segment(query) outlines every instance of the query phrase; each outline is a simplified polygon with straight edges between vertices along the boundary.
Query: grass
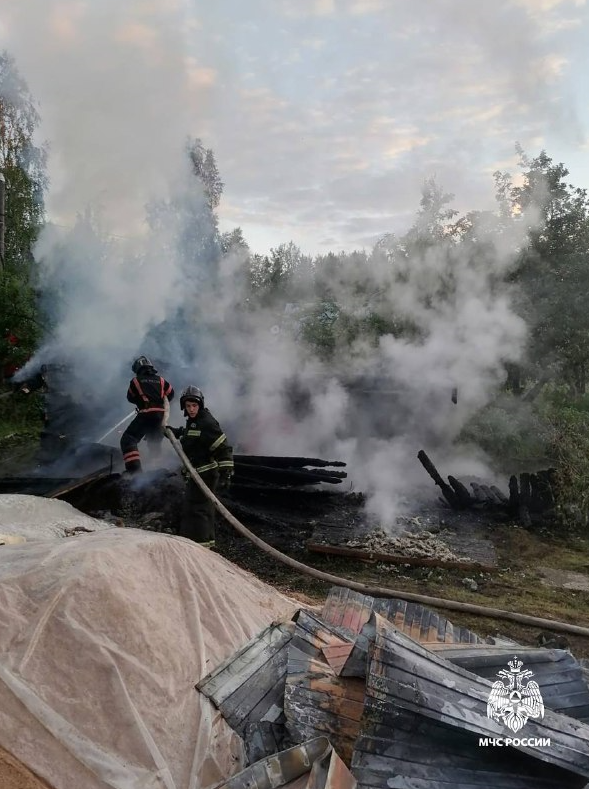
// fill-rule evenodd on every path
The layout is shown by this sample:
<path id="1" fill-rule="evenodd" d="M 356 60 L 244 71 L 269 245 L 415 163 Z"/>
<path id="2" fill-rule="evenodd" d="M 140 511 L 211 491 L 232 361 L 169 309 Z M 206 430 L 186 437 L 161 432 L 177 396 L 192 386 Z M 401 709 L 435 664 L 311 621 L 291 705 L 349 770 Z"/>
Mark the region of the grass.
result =
<path id="1" fill-rule="evenodd" d="M 25 396 L 14 394 L 8 397 L 0 397 L 0 440 L 9 441 L 13 439 L 17 442 L 29 441 L 38 437 L 42 426 L 42 402 L 38 395 Z"/>
<path id="2" fill-rule="evenodd" d="M 552 587 L 543 581 L 540 566 L 565 571 L 586 572 L 589 565 L 589 543 L 585 539 L 535 534 L 513 525 L 495 528 L 492 538 L 496 548 L 498 562 L 496 571 L 479 573 L 409 566 L 386 566 L 310 553 L 296 557 L 308 565 L 336 575 L 370 585 L 384 586 L 403 592 L 412 592 L 589 627 L 589 592 Z M 322 605 L 329 590 L 328 585 L 283 566 L 260 552 L 261 562 L 252 562 L 248 551 L 235 550 L 235 546 L 226 551 L 222 545 L 219 551 L 287 595 L 293 596 L 307 604 Z M 467 627 L 483 637 L 501 635 L 524 645 L 537 645 L 540 632 L 551 632 L 549 628 L 532 627 L 510 621 L 439 609 L 453 624 Z M 562 633 L 577 658 L 589 658 L 589 638 Z M 478 591 L 471 591 L 462 583 L 465 577 L 473 578 L 478 584 Z"/>

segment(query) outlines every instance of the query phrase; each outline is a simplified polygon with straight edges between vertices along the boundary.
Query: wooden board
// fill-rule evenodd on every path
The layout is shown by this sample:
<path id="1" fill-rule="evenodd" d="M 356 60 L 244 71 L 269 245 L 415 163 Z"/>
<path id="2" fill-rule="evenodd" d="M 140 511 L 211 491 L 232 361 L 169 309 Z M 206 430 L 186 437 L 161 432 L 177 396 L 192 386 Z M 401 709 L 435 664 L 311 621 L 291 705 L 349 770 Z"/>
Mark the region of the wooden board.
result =
<path id="1" fill-rule="evenodd" d="M 374 650 L 368 673 L 366 713 L 352 763 L 360 786 L 383 787 L 392 786 L 439 787 L 452 785 L 459 788 L 489 786 L 514 787 L 553 786 L 574 788 L 584 786 L 589 776 L 589 726 L 566 716 L 546 710 L 543 719 L 529 719 L 517 743 L 499 749 L 478 747 L 479 737 L 502 738 L 515 736 L 508 728 L 487 717 L 487 703 L 491 689 L 491 683 L 443 659 L 394 629 L 389 622 L 377 616 Z M 420 746 L 417 735 L 427 733 L 417 761 L 411 759 L 405 750 L 395 750 L 399 731 L 404 726 Z M 535 747 L 528 738 L 550 738 L 550 745 Z M 387 783 L 394 775 L 406 777 L 407 782 Z M 498 773 L 492 779 L 485 772 Z M 533 783 L 524 779 L 535 775 Z"/>

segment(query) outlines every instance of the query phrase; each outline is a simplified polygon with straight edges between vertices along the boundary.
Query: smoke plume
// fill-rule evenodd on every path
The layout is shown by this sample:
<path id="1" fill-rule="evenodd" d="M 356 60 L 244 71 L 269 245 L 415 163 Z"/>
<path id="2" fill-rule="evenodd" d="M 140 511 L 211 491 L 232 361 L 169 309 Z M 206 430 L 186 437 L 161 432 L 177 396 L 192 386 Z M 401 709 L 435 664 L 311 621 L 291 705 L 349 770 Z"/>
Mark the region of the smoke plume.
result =
<path id="1" fill-rule="evenodd" d="M 526 232 L 496 233 L 482 225 L 475 230 L 486 238 L 485 255 L 467 245 L 453 245 L 443 238 L 406 257 L 402 248 L 314 261 L 301 266 L 295 303 L 249 309 L 244 249 L 220 254 L 216 221 L 206 189 L 195 177 L 186 150 L 186 137 L 199 135 L 201 98 L 190 75 L 195 63 L 184 36 L 192 26 L 181 2 L 136 3 L 33 0 L 11 6 L 3 22 L 6 42 L 40 104 L 51 160 L 48 208 L 52 221 L 42 233 L 35 254 L 41 265 L 41 284 L 54 327 L 31 365 L 64 359 L 76 369 L 79 386 L 76 396 L 101 406 L 101 422 L 91 426 L 96 437 L 128 411 L 124 397 L 133 357 L 146 352 L 177 390 L 195 382 L 240 452 L 318 456 L 348 460 L 352 484 L 368 493 L 370 510 L 384 523 L 394 523 L 404 489 L 424 476 L 415 459 L 418 449 L 438 450 L 448 472 L 482 470 L 484 459 L 451 448 L 464 422 L 493 396 L 504 375 L 504 361 L 519 359 L 525 338 L 524 326 L 514 312 L 503 279 Z M 307 309 L 324 299 L 324 324 L 376 315 L 385 321 L 394 316 L 412 327 L 412 333 L 389 330 L 376 342 L 339 335 L 339 346 L 329 362 L 303 342 Z M 338 304 L 339 317 L 329 314 L 329 305 Z M 178 424 L 181 415 L 174 408 L 171 421 Z M 452 389 L 458 388 L 458 404 L 452 402 Z"/>

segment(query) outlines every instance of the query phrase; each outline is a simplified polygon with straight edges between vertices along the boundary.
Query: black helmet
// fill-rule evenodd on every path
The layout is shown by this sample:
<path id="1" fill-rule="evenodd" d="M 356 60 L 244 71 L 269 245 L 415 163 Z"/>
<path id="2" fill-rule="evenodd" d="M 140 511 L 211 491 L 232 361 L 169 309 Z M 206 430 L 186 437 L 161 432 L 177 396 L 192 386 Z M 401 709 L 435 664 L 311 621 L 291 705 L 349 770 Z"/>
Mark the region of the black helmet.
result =
<path id="1" fill-rule="evenodd" d="M 180 397 L 180 409 L 185 410 L 186 401 L 190 401 L 197 402 L 202 409 L 204 406 L 204 396 L 201 390 L 194 385 L 190 385 L 182 390 Z"/>
<path id="2" fill-rule="evenodd" d="M 132 365 L 132 369 L 133 373 L 138 374 L 141 369 L 145 367 L 153 367 L 152 362 L 145 356 L 141 356 L 134 360 Z"/>

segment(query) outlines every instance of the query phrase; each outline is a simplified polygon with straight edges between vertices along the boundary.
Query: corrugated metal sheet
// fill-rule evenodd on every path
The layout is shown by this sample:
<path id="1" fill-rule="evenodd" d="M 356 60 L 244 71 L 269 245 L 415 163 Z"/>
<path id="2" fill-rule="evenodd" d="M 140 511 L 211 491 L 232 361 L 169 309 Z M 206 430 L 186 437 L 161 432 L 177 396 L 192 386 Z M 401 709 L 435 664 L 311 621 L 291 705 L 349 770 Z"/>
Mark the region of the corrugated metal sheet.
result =
<path id="1" fill-rule="evenodd" d="M 551 745 L 542 747 L 525 746 L 497 748 L 479 746 L 479 737 L 501 738 L 512 734 L 509 730 L 487 717 L 487 702 L 491 688 L 491 683 L 445 660 L 396 630 L 384 619 L 375 615 L 375 644 L 367 678 L 366 703 L 361 732 L 354 751 L 352 767 L 360 788 L 437 789 L 448 786 L 454 789 L 473 789 L 491 786 L 506 789 L 529 789 L 543 787 L 576 789 L 584 786 L 589 775 L 589 727 L 568 717 L 546 710 L 544 720 L 527 720 L 525 738 L 550 737 Z"/>
<path id="2" fill-rule="evenodd" d="M 371 613 L 375 612 L 391 623 L 398 629 L 420 643 L 484 643 L 484 639 L 466 628 L 455 626 L 448 620 L 434 611 L 418 604 L 396 599 L 375 598 L 340 587 L 332 587 L 323 608 L 321 615 L 322 619 L 342 632 L 357 635 L 370 617 Z"/>
<path id="3" fill-rule="evenodd" d="M 312 737 L 324 735 L 328 737 L 344 761 L 349 764 L 359 728 L 365 696 L 365 679 L 338 677 L 324 655 L 340 648 L 349 648 L 353 643 L 328 627 L 318 618 L 301 610 L 289 647 L 288 672 L 285 690 L 284 710 L 286 717 L 286 726 L 290 742 L 302 742 Z"/>
<path id="4" fill-rule="evenodd" d="M 283 748 L 285 718 L 283 709 L 288 657 L 288 647 L 295 629 L 294 622 L 271 625 L 199 682 L 196 687 L 214 703 L 230 725 L 245 741 L 248 762 L 252 763 Z"/>
<path id="5" fill-rule="evenodd" d="M 534 672 L 534 680 L 538 683 L 545 706 L 553 711 L 565 714 L 585 722 L 589 721 L 589 690 L 584 679 L 581 666 L 574 656 L 565 650 L 516 646 L 514 654 L 514 645 L 507 647 L 484 645 L 464 645 L 454 646 L 440 645 L 435 647 L 437 653 L 447 660 L 493 682 L 499 670 L 504 669 L 509 659 L 516 653 L 526 668 Z"/>
<path id="6" fill-rule="evenodd" d="M 338 756 L 327 738 L 319 737 L 260 761 L 215 788 L 216 789 L 288 789 L 356 789 L 356 781 Z"/>

